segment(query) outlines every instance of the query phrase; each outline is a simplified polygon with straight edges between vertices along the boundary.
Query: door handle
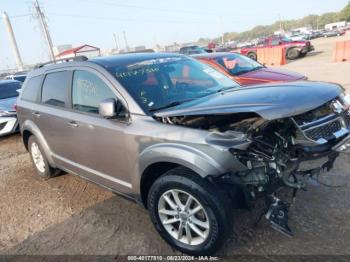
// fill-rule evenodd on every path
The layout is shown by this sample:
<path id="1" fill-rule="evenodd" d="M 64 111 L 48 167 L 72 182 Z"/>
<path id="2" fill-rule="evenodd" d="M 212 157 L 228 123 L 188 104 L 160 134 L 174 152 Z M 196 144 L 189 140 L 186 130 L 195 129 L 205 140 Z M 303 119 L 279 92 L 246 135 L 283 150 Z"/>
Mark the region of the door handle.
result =
<path id="1" fill-rule="evenodd" d="M 38 112 L 33 112 L 32 115 L 36 117 L 40 117 L 40 113 Z"/>
<path id="2" fill-rule="evenodd" d="M 68 124 L 69 125 L 72 127 L 78 127 L 79 126 L 76 122 L 72 120 L 73 121 L 69 121 Z"/>

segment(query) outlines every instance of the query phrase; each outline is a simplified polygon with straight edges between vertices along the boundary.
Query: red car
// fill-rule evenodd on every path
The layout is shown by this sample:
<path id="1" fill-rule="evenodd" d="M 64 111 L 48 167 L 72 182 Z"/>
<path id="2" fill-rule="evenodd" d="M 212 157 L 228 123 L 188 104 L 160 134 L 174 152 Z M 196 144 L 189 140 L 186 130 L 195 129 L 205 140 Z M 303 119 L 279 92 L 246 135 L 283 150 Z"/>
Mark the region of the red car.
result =
<path id="1" fill-rule="evenodd" d="M 204 53 L 192 56 L 193 57 L 211 66 L 217 70 L 224 73 L 235 81 L 244 86 L 258 84 L 276 82 L 284 82 L 302 80 L 307 80 L 307 77 L 301 74 L 290 71 L 266 67 L 255 61 L 247 57 L 237 53 L 217 52 L 219 53 Z"/>
<path id="2" fill-rule="evenodd" d="M 287 48 L 286 49 L 286 58 L 292 60 L 296 59 L 300 57 L 304 57 L 307 53 L 313 51 L 315 47 L 311 45 L 311 42 L 306 40 L 294 41 L 284 37 L 276 36 L 266 38 L 262 44 L 257 46 L 244 48 L 241 49 L 241 54 L 245 55 L 252 59 L 257 60 L 257 49 L 262 48 L 279 46 Z"/>

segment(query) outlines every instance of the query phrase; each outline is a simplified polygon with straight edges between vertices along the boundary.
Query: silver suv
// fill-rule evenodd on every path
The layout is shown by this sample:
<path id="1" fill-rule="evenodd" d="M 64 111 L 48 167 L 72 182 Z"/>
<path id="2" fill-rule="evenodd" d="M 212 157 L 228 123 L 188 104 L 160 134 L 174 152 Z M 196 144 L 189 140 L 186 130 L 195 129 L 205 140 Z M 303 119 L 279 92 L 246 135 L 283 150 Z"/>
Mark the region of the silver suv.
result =
<path id="1" fill-rule="evenodd" d="M 166 241 L 182 252 L 196 255 L 211 254 L 219 248 L 230 231 L 232 220 L 231 210 L 235 207 L 259 207 L 256 223 L 262 218 L 268 220 L 273 228 L 287 235 L 293 235 L 288 225 L 288 201 L 280 195 L 281 188 L 292 188 L 294 193 L 306 187 L 305 181 L 311 176 L 317 176 L 323 169 L 330 170 L 340 152 L 347 151 L 350 145 L 349 127 L 350 123 L 349 107 L 350 101 L 339 85 L 319 82 L 295 82 L 247 87 L 242 87 L 219 72 L 191 58 L 178 54 L 147 53 L 143 54 L 129 54 L 89 60 L 80 56 L 73 60 L 41 65 L 29 73 L 21 93 L 17 107 L 23 141 L 40 176 L 47 178 L 57 175 L 61 170 L 78 175 L 113 191 L 133 199 L 147 208 L 155 227 Z"/>

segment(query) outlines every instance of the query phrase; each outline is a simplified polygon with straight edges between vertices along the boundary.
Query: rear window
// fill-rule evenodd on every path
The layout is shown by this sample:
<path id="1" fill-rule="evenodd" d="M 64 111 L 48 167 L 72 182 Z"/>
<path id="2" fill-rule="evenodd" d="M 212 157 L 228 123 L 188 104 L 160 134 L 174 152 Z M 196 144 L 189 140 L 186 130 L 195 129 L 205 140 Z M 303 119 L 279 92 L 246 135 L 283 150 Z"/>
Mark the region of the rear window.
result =
<path id="1" fill-rule="evenodd" d="M 71 72 L 67 71 L 60 71 L 62 72 L 58 72 L 47 74 L 44 81 L 42 92 L 42 103 L 55 106 L 61 107 L 65 107 L 66 103 L 68 91 L 67 91 L 69 87 L 71 76 Z"/>
<path id="2" fill-rule="evenodd" d="M 37 77 L 30 78 L 27 82 L 22 93 L 21 99 L 32 102 L 34 102 L 38 101 L 41 88 L 42 80 L 43 76 L 35 76 Z"/>
<path id="3" fill-rule="evenodd" d="M 18 82 L 10 82 L 12 83 L 0 84 L 0 99 L 5 99 L 15 97 L 17 97 L 19 94 L 17 90 L 21 88 L 21 84 Z"/>

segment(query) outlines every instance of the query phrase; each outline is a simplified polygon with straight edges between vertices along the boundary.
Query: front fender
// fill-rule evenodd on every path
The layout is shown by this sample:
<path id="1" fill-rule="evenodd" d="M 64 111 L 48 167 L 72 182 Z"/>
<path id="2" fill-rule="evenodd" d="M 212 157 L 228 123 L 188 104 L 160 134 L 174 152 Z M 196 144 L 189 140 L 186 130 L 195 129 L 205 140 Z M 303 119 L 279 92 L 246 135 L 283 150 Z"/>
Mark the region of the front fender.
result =
<path id="1" fill-rule="evenodd" d="M 26 131 L 28 131 L 32 133 L 38 140 L 50 165 L 51 166 L 55 168 L 56 166 L 53 160 L 50 148 L 47 142 L 37 125 L 31 120 L 27 119 L 20 125 L 21 134 L 22 134 Z"/>
<path id="2" fill-rule="evenodd" d="M 225 169 L 216 161 L 211 157 L 203 152 L 197 149 L 183 144 L 167 143 L 162 143 L 151 146 L 142 151 L 139 158 L 140 168 L 140 174 L 143 174 L 146 168 L 152 164 L 159 162 L 168 162 L 181 165 L 186 167 L 192 170 L 198 174 L 203 177 L 210 175 L 221 174 L 225 172 Z"/>

